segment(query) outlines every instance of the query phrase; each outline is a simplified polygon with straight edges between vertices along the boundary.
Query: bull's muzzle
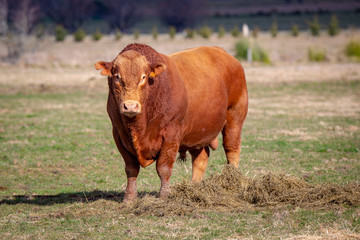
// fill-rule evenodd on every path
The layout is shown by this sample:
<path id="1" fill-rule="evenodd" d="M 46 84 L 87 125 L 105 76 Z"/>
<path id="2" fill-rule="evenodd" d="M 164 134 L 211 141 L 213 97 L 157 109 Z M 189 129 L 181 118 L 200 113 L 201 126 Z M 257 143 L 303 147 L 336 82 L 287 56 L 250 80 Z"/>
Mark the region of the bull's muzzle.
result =
<path id="1" fill-rule="evenodd" d="M 129 117 L 132 117 L 136 115 L 141 113 L 141 104 L 137 101 L 131 100 L 127 100 L 122 103 L 120 111 L 121 111 L 121 113 Z"/>

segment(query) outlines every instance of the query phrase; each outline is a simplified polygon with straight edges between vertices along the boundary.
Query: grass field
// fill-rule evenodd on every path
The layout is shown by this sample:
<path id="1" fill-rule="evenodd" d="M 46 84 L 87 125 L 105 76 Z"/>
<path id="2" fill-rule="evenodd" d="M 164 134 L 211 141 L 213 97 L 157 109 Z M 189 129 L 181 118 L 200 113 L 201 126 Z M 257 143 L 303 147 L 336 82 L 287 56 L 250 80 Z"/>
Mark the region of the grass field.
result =
<path id="1" fill-rule="evenodd" d="M 82 67 L 33 67 L 21 68 L 1 66 L 0 81 L 0 234 L 2 239 L 89 239 L 292 239 L 360 239 L 360 207 L 347 204 L 335 204 L 309 208 L 287 203 L 264 207 L 249 205 L 249 209 L 220 211 L 210 209 L 189 214 L 159 216 L 150 210 L 137 214 L 133 210 L 135 206 L 122 204 L 126 181 L 123 162 L 112 139 L 111 124 L 106 112 L 107 82 L 85 63 Z M 256 179 L 267 173 L 282 174 L 303 180 L 312 185 L 360 185 L 360 72 L 359 63 L 337 63 L 312 64 L 304 63 L 294 65 L 280 64 L 273 66 L 254 66 L 245 64 L 250 101 L 249 112 L 244 128 L 240 170 L 247 178 Z M 154 165 L 141 170 L 138 180 L 138 189 L 142 198 L 150 197 L 156 204 L 160 183 Z M 226 159 L 223 150 L 219 149 L 211 153 L 206 179 L 222 172 Z M 176 163 L 171 181 L 173 186 L 191 179 L 191 161 Z"/>

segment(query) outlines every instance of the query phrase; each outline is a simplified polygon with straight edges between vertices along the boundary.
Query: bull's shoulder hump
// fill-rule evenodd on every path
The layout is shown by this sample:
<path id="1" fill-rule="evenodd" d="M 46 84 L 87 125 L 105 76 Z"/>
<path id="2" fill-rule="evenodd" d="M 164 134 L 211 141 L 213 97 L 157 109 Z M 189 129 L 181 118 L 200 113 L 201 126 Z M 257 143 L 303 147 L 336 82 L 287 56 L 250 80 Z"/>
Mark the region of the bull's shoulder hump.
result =
<path id="1" fill-rule="evenodd" d="M 169 55 L 167 56 L 171 58 L 172 57 L 184 55 L 191 54 L 196 54 L 200 52 L 221 52 L 226 53 L 226 52 L 223 48 L 216 46 L 202 46 L 204 47 L 199 47 L 187 49 L 182 51 L 176 52 Z"/>

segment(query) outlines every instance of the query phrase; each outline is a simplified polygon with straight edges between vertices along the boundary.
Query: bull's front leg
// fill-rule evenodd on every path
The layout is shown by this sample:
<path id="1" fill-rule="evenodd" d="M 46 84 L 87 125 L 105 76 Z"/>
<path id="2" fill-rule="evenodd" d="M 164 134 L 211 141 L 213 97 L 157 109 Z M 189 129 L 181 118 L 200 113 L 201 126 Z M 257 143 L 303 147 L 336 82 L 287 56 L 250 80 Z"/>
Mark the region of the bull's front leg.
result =
<path id="1" fill-rule="evenodd" d="M 179 149 L 179 144 L 177 143 L 173 143 L 171 144 L 163 144 L 163 146 L 158 159 L 156 163 L 156 169 L 161 181 L 160 196 L 161 198 L 165 198 L 169 195 L 170 191 L 170 180 L 174 163 L 175 162 L 177 153 Z"/>
<path id="2" fill-rule="evenodd" d="M 120 152 L 125 162 L 125 170 L 127 177 L 127 186 L 125 191 L 124 202 L 129 203 L 127 202 L 131 202 L 137 198 L 137 177 L 139 173 L 140 167 L 139 163 L 137 160 L 137 158 L 127 151 L 121 142 L 120 137 L 116 128 L 113 128 L 113 136 L 118 149 Z"/>
<path id="3" fill-rule="evenodd" d="M 125 170 L 127 177 L 127 186 L 125 191 L 124 202 L 131 202 L 137 198 L 137 178 L 139 171 L 139 164 L 135 161 L 131 161 L 130 165 L 127 161 L 125 161 L 126 167 L 125 165 Z"/>

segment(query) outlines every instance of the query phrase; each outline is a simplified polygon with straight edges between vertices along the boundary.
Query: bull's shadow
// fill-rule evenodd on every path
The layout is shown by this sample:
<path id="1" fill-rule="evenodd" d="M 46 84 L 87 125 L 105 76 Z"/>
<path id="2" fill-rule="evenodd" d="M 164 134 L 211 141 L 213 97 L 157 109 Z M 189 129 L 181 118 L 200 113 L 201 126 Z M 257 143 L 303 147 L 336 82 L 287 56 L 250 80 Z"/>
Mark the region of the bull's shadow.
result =
<path id="1" fill-rule="evenodd" d="M 125 193 L 124 191 L 120 192 L 112 191 L 103 191 L 95 190 L 97 191 L 86 192 L 82 192 L 64 193 L 53 195 L 15 195 L 7 197 L 1 197 L 0 205 L 6 204 L 10 205 L 23 204 L 46 205 L 51 205 L 64 203 L 85 202 L 93 202 L 102 199 L 107 200 L 111 200 L 117 202 L 122 202 L 124 198 Z M 139 192 L 139 197 L 141 198 L 148 195 L 159 197 L 159 192 L 146 192 L 142 191 L 144 192 Z"/>

